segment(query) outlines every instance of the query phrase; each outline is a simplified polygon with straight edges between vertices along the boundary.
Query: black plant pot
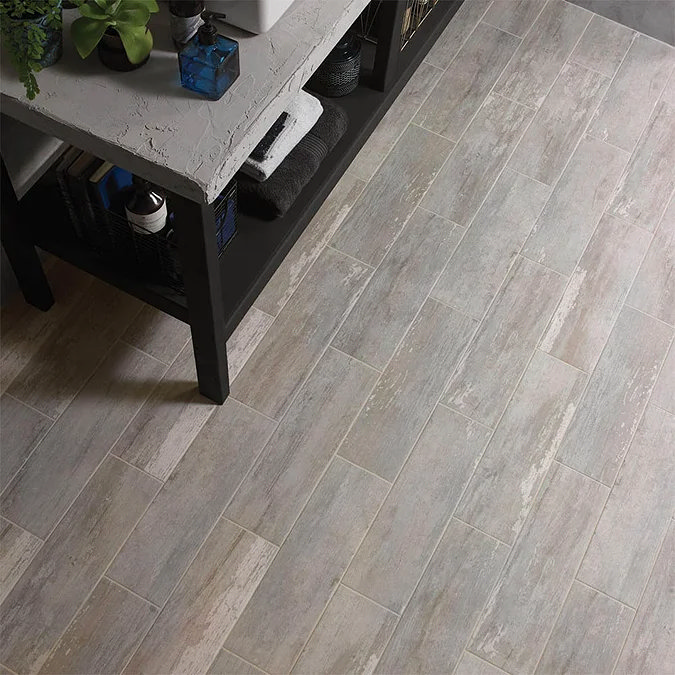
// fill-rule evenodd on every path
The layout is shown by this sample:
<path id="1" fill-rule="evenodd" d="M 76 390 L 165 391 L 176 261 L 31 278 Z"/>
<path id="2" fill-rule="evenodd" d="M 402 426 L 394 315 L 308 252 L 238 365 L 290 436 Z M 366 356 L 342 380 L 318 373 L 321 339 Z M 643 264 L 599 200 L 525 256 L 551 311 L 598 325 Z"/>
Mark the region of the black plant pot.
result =
<path id="1" fill-rule="evenodd" d="M 97 47 L 98 56 L 102 63 L 107 67 L 113 70 L 125 72 L 134 70 L 144 65 L 149 59 L 149 54 L 142 62 L 135 64 L 130 62 L 118 33 L 109 27 L 102 37 Z"/>

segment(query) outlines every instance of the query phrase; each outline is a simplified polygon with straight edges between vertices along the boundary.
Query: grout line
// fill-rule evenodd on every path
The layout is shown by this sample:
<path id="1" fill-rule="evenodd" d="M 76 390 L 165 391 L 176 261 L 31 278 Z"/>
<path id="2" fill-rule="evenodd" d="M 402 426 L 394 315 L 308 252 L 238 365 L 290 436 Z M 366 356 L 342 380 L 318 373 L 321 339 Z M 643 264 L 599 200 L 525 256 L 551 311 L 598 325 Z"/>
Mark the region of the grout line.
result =
<path id="1" fill-rule="evenodd" d="M 454 513 L 450 520 L 455 520 L 463 524 L 477 532 L 501 544 L 502 544 L 511 550 L 513 548 L 513 544 L 510 544 L 499 538 L 493 535 L 462 519 Z"/>
<path id="2" fill-rule="evenodd" d="M 357 468 L 362 471 L 387 484 L 391 487 L 394 484 L 395 480 L 390 480 L 383 477 L 377 474 L 373 471 L 365 467 L 360 465 L 353 461 L 341 455 L 337 455 L 337 458 L 346 463 Z"/>
<path id="3" fill-rule="evenodd" d="M 163 365 L 168 369 L 175 359 L 171 360 L 170 362 L 164 361 L 134 345 L 127 341 L 122 338 L 119 338 L 118 341 L 120 344 L 124 345 L 133 350 Z M 179 352 L 184 348 L 187 343 L 187 340 Z"/>
<path id="4" fill-rule="evenodd" d="M 227 396 L 227 400 L 231 400 L 236 403 L 273 423 L 278 426 L 283 415 L 278 419 L 272 418 L 256 409 L 232 395 L 231 394 Z M 221 409 L 223 404 L 220 406 L 216 406 L 216 410 Z"/>
<path id="5" fill-rule="evenodd" d="M 452 150 L 456 144 L 455 140 L 449 137 L 445 136 L 430 129 L 417 122 L 411 121 L 409 124 L 409 126 L 418 128 L 426 133 L 433 135 L 449 143 L 453 144 Z"/>
<path id="6" fill-rule="evenodd" d="M 455 414 L 460 416 L 490 431 L 494 431 L 494 427 L 492 427 L 456 409 L 451 406 L 440 401 L 437 405 L 437 407 L 441 407 L 447 409 Z"/>
<path id="7" fill-rule="evenodd" d="M 401 617 L 396 611 L 374 600 L 368 596 L 360 592 L 352 587 L 348 585 L 343 581 L 339 582 L 339 586 L 342 586 L 357 595 L 361 597 L 383 609 L 387 612 L 394 615 L 399 618 Z"/>
<path id="8" fill-rule="evenodd" d="M 440 218 L 446 222 L 461 230 L 465 230 L 465 227 L 456 223 L 450 219 L 437 213 L 426 207 L 418 205 L 416 208 L 419 210 L 424 211 L 430 214 Z"/>
<path id="9" fill-rule="evenodd" d="M 213 665 L 223 651 L 234 656 L 238 659 L 251 666 L 257 671 L 259 671 L 265 675 L 267 675 L 267 671 L 247 660 L 232 650 L 221 647 L 216 653 L 208 668 L 205 672 L 209 672 Z"/>
<path id="10" fill-rule="evenodd" d="M 2 395 L 12 399 L 17 402 L 44 417 L 52 421 L 52 422 L 56 422 L 61 415 L 54 416 L 44 412 L 7 391 L 4 391 Z"/>
<path id="11" fill-rule="evenodd" d="M 110 583 L 114 585 L 119 587 L 130 594 L 136 597 L 160 611 L 161 611 L 161 607 L 155 603 L 137 593 L 130 588 L 126 586 L 120 582 L 104 574 L 97 582 L 94 588 L 104 579 Z"/>
<path id="12" fill-rule="evenodd" d="M 524 35 L 518 35 L 505 29 L 505 28 L 497 26 L 491 23 L 483 18 L 479 23 L 490 27 L 505 33 L 513 37 L 518 38 L 522 42 L 526 33 L 529 32 L 529 27 Z"/>
<path id="13" fill-rule="evenodd" d="M 360 264 L 365 266 L 371 270 L 375 270 L 377 267 L 341 250 L 336 248 L 329 243 L 325 245 L 325 249 L 331 250 L 352 260 Z"/>
<path id="14" fill-rule="evenodd" d="M 13 526 L 25 532 L 34 537 L 40 541 L 44 544 L 46 542 L 46 538 L 41 537 L 29 530 L 25 527 L 11 520 L 7 515 L 3 514 L 0 517 L 3 521 L 4 520 Z"/>
<path id="15" fill-rule="evenodd" d="M 548 184 L 541 181 L 535 178 L 515 169 L 511 167 L 507 167 L 507 170 L 524 177 L 547 188 L 552 194 L 553 190 L 552 184 Z M 546 200 L 547 203 L 550 198 L 550 193 Z M 557 179 L 554 184 L 558 182 Z"/>
<path id="16" fill-rule="evenodd" d="M 675 412 L 669 410 L 658 405 L 653 403 L 650 400 L 647 407 L 651 407 L 656 409 L 670 416 L 671 417 L 675 417 Z M 675 518 L 675 514 L 673 517 Z"/>
<path id="17" fill-rule="evenodd" d="M 628 308 L 649 318 L 673 330 L 675 327 L 674 325 L 662 320 L 655 316 L 630 304 L 626 301 L 624 301 L 624 307 Z"/>
<path id="18" fill-rule="evenodd" d="M 589 372 L 582 369 L 572 364 L 567 362 L 562 359 L 543 350 L 538 347 L 535 347 L 535 351 L 539 352 L 546 355 L 546 356 L 574 369 L 588 377 L 589 376 Z"/>
<path id="19" fill-rule="evenodd" d="M 579 584 L 605 597 L 610 599 L 615 602 L 620 604 L 625 607 L 634 611 L 635 613 L 636 608 L 626 603 L 619 600 L 613 596 L 575 577 L 574 582 Z"/>
<path id="20" fill-rule="evenodd" d="M 8 672 L 13 674 L 14 675 L 18 675 L 16 672 L 5 665 L 1 663 L 0 662 L 0 667 L 4 668 Z"/>
<path id="21" fill-rule="evenodd" d="M 113 453 L 112 448 L 108 454 L 115 459 L 135 470 L 140 472 L 144 474 L 150 478 L 163 484 L 166 481 L 150 473 L 144 469 L 133 464 L 120 456 Z"/>
<path id="22" fill-rule="evenodd" d="M 278 550 L 281 546 L 270 539 L 237 522 L 226 516 L 223 512 L 217 519 L 217 521 L 223 521 L 232 525 L 249 533 L 255 537 L 263 540 L 267 542 L 273 546 Z"/>
<path id="23" fill-rule="evenodd" d="M 482 657 L 466 648 L 463 651 L 471 655 L 495 669 L 502 673 L 505 673 L 506 675 L 510 675 L 510 673 L 502 668 L 494 664 Z M 453 672 L 454 674 L 456 671 L 456 666 Z M 461 656 L 460 659 L 461 661 Z"/>
<path id="24" fill-rule="evenodd" d="M 587 126 L 585 133 L 584 134 L 587 138 L 598 141 L 612 148 L 625 154 L 630 158 L 633 153 L 635 148 L 632 150 L 628 150 L 610 142 L 603 138 L 599 136 L 594 135 L 593 132 L 589 131 Z M 611 81 L 609 86 L 608 84 L 607 90 L 608 92 L 612 83 Z M 606 96 L 607 92 L 606 92 L 602 99 L 601 104 Z"/>
<path id="25" fill-rule="evenodd" d="M 611 491 L 613 486 L 606 483 L 604 483 L 600 480 L 591 476 L 576 468 L 571 466 L 556 458 L 554 458 L 552 463 L 556 463 L 577 474 L 599 485 L 607 488 Z"/>
<path id="26" fill-rule="evenodd" d="M 382 371 L 374 366 L 352 355 L 347 353 L 331 344 L 328 349 L 338 353 L 361 365 L 362 365 L 375 372 L 381 375 Z"/>

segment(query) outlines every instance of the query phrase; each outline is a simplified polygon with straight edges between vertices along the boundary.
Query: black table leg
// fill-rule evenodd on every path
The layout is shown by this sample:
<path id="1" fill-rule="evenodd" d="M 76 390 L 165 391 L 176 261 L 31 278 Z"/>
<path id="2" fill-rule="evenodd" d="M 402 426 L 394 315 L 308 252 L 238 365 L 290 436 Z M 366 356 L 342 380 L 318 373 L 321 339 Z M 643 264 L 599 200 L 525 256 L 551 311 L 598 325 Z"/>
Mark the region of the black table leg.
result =
<path id="1" fill-rule="evenodd" d="M 50 287 L 43 270 L 39 257 L 26 228 L 22 226 L 19 209 L 19 204 L 4 163 L 2 160 L 1 171 L 1 201 L 0 238 L 7 257 L 26 301 L 30 304 L 44 311 L 48 310 L 53 304 L 54 300 Z"/>
<path id="2" fill-rule="evenodd" d="M 229 385 L 226 347 L 225 322 L 216 236 L 216 228 L 213 206 L 177 198 L 175 205 L 175 223 L 188 308 L 200 393 L 218 403 L 223 403 L 229 393 Z"/>

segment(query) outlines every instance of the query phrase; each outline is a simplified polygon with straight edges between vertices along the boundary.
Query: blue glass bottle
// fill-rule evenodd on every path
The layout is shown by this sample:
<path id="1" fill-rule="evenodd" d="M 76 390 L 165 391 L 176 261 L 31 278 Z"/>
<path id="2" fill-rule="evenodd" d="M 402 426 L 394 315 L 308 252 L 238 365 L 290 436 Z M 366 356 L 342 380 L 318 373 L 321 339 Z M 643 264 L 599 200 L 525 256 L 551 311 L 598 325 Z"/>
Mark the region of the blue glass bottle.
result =
<path id="1" fill-rule="evenodd" d="M 225 16 L 207 11 L 202 13 L 203 24 L 192 39 L 180 51 L 178 56 L 182 86 L 200 94 L 212 100 L 219 100 L 230 87 L 240 74 L 239 61 L 239 46 L 237 42 L 221 36 L 211 22 L 211 19 Z"/>

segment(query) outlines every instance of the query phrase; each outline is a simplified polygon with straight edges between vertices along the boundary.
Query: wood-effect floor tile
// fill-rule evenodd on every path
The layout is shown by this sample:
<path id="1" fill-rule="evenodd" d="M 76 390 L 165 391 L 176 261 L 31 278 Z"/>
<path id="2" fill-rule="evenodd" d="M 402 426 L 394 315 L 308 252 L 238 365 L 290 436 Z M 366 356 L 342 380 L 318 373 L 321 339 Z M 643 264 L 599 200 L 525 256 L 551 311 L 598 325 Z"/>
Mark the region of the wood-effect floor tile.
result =
<path id="1" fill-rule="evenodd" d="M 228 371 L 230 382 L 234 381 L 274 321 L 274 317 L 252 306 L 227 341 Z"/>
<path id="2" fill-rule="evenodd" d="M 332 246 L 372 266 L 378 265 L 391 246 L 434 179 L 453 147 L 453 143 L 415 125 L 409 125 L 368 184 L 330 242 Z"/>
<path id="3" fill-rule="evenodd" d="M 221 519 L 217 524 L 126 668 L 124 673 L 205 673 L 217 655 L 228 633 L 240 615 L 268 568 L 277 550 L 274 545 Z"/>
<path id="4" fill-rule="evenodd" d="M 522 37 L 529 31 L 545 4 L 542 0 L 498 0 L 497 2 L 493 2 L 483 19 L 487 23 L 515 35 Z"/>
<path id="5" fill-rule="evenodd" d="M 583 137 L 556 185 L 552 195 L 535 225 L 522 250 L 523 255 L 567 276 L 571 274 L 587 245 L 629 159 L 628 154 L 599 140 L 588 137 Z"/>
<path id="6" fill-rule="evenodd" d="M 214 662 L 208 670 L 208 675 L 263 675 L 263 671 L 248 663 L 242 659 L 228 651 L 222 649 Z"/>
<path id="7" fill-rule="evenodd" d="M 513 265 L 492 306 L 486 315 L 455 374 L 452 378 L 442 400 L 445 404 L 490 427 L 496 425 L 529 360 L 536 345 L 563 291 L 565 279 L 556 273 L 519 256 Z"/>
<path id="8" fill-rule="evenodd" d="M 231 392 L 234 397 L 270 417 L 277 419 L 287 410 L 305 379 L 317 362 L 347 313 L 363 289 L 371 273 L 370 268 L 332 249 L 324 249 L 294 294 L 264 336 L 233 384 Z"/>
<path id="9" fill-rule="evenodd" d="M 332 344 L 337 348 L 380 370 L 384 369 L 460 240 L 463 230 L 444 219 L 421 209 L 416 209 L 410 219 L 375 273 L 334 339 Z"/>
<path id="10" fill-rule="evenodd" d="M 501 286 L 517 254 L 528 236 L 550 193 L 550 189 L 529 178 L 507 169 L 502 173 L 479 210 L 470 227 L 431 292 L 431 296 L 477 319 L 481 319 Z"/>
<path id="11" fill-rule="evenodd" d="M 43 544 L 42 540 L 4 519 L 0 519 L 0 603 L 4 600 L 33 559 Z"/>
<path id="12" fill-rule="evenodd" d="M 453 141 L 457 141 L 483 102 L 520 43 L 519 38 L 480 22 L 462 47 L 449 67 L 442 76 L 414 118 L 415 123 Z M 452 97 L 448 96 L 448 92 L 453 92 Z"/>
<path id="13" fill-rule="evenodd" d="M 505 561 L 508 551 L 507 546 L 453 519 L 450 523 L 407 607 L 375 672 L 389 675 L 411 673 L 450 673 L 462 656 L 464 646 Z"/>
<path id="14" fill-rule="evenodd" d="M 302 509 L 377 379 L 377 372 L 341 353 L 329 348 L 299 392 L 297 397 L 243 481 L 225 512 L 225 516 L 277 544 L 282 543 Z"/>
<path id="15" fill-rule="evenodd" d="M 552 629 L 599 516 L 608 493 L 608 488 L 559 464 L 554 463 L 507 562 L 503 573 L 489 600 L 470 647 L 471 651 L 509 672 L 533 673 L 543 649 L 545 640 Z"/>
<path id="16" fill-rule="evenodd" d="M 2 512 L 9 519 L 41 537 L 46 537 L 87 482 L 116 440 L 148 396 L 155 381 L 159 379 L 166 369 L 165 365 L 145 354 L 122 343 L 117 343 L 101 366 L 57 421 L 4 492 L 2 502 Z"/>
<path id="17" fill-rule="evenodd" d="M 548 185 L 553 185 L 560 176 L 609 84 L 610 79 L 575 63 L 566 63 L 560 74 L 516 149 L 508 165 L 518 171 Z"/>
<path id="18" fill-rule="evenodd" d="M 539 675 L 551 675 L 561 673 L 593 673 L 597 675 L 610 674 L 618 656 L 633 619 L 635 612 L 621 603 L 575 581 L 571 589 L 545 649 L 536 671 Z"/>
<path id="19" fill-rule="evenodd" d="M 541 341 L 542 350 L 589 373 L 597 362 L 651 241 L 651 234 L 624 221 L 604 214 L 573 274 L 558 307 Z"/>
<path id="20" fill-rule="evenodd" d="M 214 414 L 200 432 L 115 559 L 108 573 L 110 577 L 145 598 L 159 605 L 163 604 L 187 567 L 275 428 L 275 423 L 232 399 L 228 399 Z"/>
<path id="21" fill-rule="evenodd" d="M 268 672 L 288 671 L 299 654 L 338 583 L 348 563 L 373 519 L 388 489 L 387 483 L 336 457 L 314 493 L 226 641 L 224 647 Z"/>
<path id="22" fill-rule="evenodd" d="M 490 95 L 476 115 L 421 202 L 422 206 L 462 226 L 467 226 L 476 213 L 523 134 L 534 113 L 531 109 L 497 95 Z"/>
<path id="23" fill-rule="evenodd" d="M 666 410 L 675 415 L 675 342 L 671 347 L 668 355 L 663 365 L 652 393 L 651 402 L 655 405 Z"/>
<path id="24" fill-rule="evenodd" d="M 504 671 L 469 652 L 465 651 L 456 668 L 453 675 L 504 675 Z"/>
<path id="25" fill-rule="evenodd" d="M 162 483 L 113 458 L 108 458 L 103 463 L 0 607 L 0 622 L 3 638 L 0 648 L 0 660 L 16 672 L 36 671 L 42 666 L 55 642 L 66 628 L 155 494 Z"/>
<path id="26" fill-rule="evenodd" d="M 564 63 L 572 52 L 591 18 L 591 14 L 578 7 L 561 0 L 550 0 L 541 12 L 508 66 L 495 86 L 495 91 L 511 99 L 536 108 L 541 105 Z"/>
<path id="27" fill-rule="evenodd" d="M 563 463 L 607 485 L 612 485 L 640 420 L 670 343 L 672 330 L 659 321 L 629 308 L 623 308 L 587 386 L 585 393 L 556 457 Z"/>
<path id="28" fill-rule="evenodd" d="M 347 571 L 344 578 L 345 584 L 400 614 L 412 594 L 475 466 L 476 462 L 490 435 L 489 429 L 439 405 L 435 410 Z"/>
<path id="29" fill-rule="evenodd" d="M 570 366 L 536 351 L 477 467 L 457 510 L 457 517 L 508 544 L 513 543 L 524 522 L 542 482 L 549 469 L 572 418 L 586 382 L 586 376 Z"/>
<path id="30" fill-rule="evenodd" d="M 331 599 L 315 630 L 292 671 L 300 675 L 308 673 L 315 675 L 323 674 L 372 673 L 391 635 L 398 620 L 398 616 L 375 604 L 344 586 L 340 585 Z"/>
<path id="31" fill-rule="evenodd" d="M 103 577 L 58 642 L 40 672 L 44 675 L 79 673 L 116 673 L 120 672 L 139 644 L 143 636 L 157 616 L 158 610 L 145 601 Z"/>
<path id="32" fill-rule="evenodd" d="M 475 328 L 476 321 L 433 300 L 427 300 L 366 402 L 339 450 L 340 455 L 390 481 L 394 480 L 429 417 Z"/>

